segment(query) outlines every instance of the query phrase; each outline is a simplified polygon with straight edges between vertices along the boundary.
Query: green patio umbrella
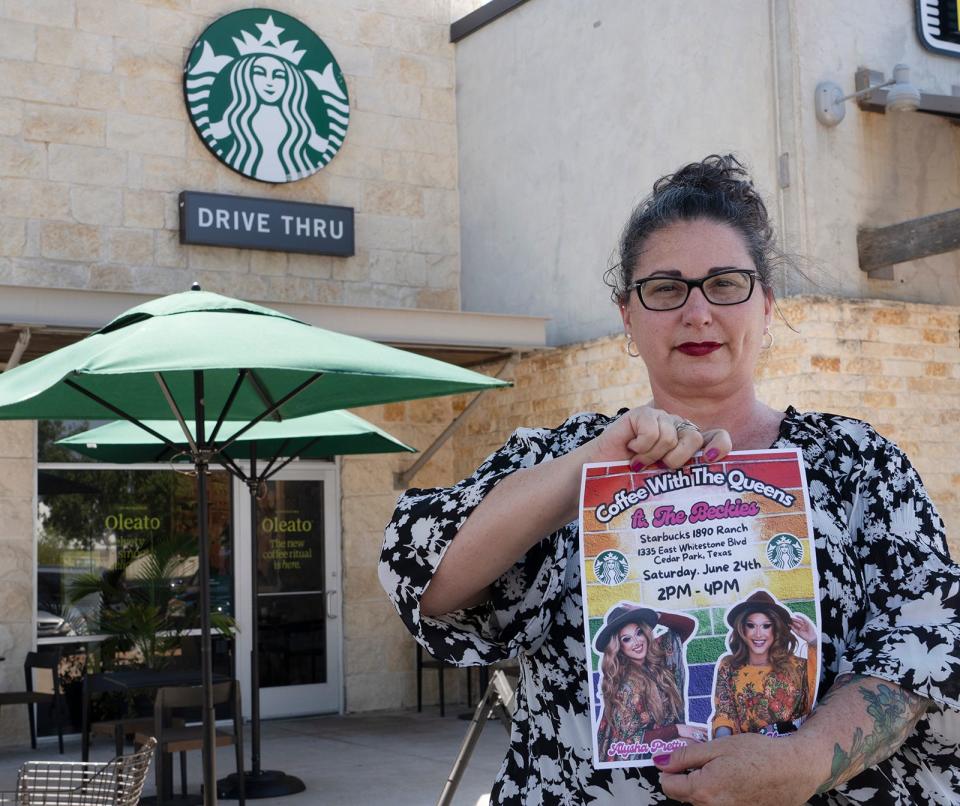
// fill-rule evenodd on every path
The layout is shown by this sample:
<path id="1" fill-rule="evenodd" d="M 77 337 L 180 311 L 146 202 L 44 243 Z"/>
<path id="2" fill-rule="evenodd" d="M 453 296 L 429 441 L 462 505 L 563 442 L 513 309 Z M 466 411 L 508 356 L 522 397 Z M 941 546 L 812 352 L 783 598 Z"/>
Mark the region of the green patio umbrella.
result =
<path id="1" fill-rule="evenodd" d="M 202 380 L 204 407 L 210 419 L 252 421 L 278 413 L 285 418 L 341 409 L 463 392 L 506 385 L 501 381 L 449 364 L 359 338 L 313 327 L 279 312 L 247 302 L 197 290 L 159 298 L 129 310 L 87 338 L 4 373 L 0 389 L 0 419 L 171 419 L 171 405 L 186 418 L 194 415 L 196 384 Z"/>
<path id="2" fill-rule="evenodd" d="M 0 374 L 0 419 L 127 419 L 164 442 L 168 440 L 141 421 L 174 418 L 180 423 L 197 472 L 200 550 L 201 666 L 204 691 L 203 722 L 204 726 L 203 779 L 205 806 L 216 805 L 211 643 L 209 613 L 209 548 L 207 540 L 207 468 L 248 429 L 265 418 L 282 419 L 338 409 L 465 392 L 506 385 L 501 381 L 448 364 L 361 339 L 316 328 L 269 308 L 203 291 L 195 284 L 191 291 L 159 298 L 127 311 L 88 338 Z M 225 440 L 220 435 L 224 421 L 242 421 L 244 425 Z M 198 426 L 192 433 L 185 423 L 191 416 Z M 216 423 L 209 433 L 205 425 L 208 418 Z"/>
<path id="3" fill-rule="evenodd" d="M 258 491 L 262 485 L 295 458 L 319 458 L 341 455 L 416 451 L 367 421 L 346 411 L 331 411 L 277 422 L 262 421 L 248 431 L 220 455 L 232 472 L 247 483 L 250 494 L 250 524 L 254 562 L 252 576 L 252 625 L 250 666 L 251 686 L 251 767 L 244 779 L 245 797 L 253 799 L 284 796 L 302 791 L 306 788 L 301 780 L 278 770 L 261 769 L 259 658 L 257 619 L 257 600 L 259 584 L 256 559 L 258 555 Z M 98 460 L 112 462 L 190 461 L 179 422 L 147 420 L 144 425 L 171 441 L 167 444 L 127 421 L 117 421 L 58 440 L 57 444 Z M 221 796 L 237 798 L 240 788 L 237 776 L 231 775 L 219 783 Z M 225 440 L 243 424 L 231 422 L 223 425 L 222 432 Z M 246 458 L 250 463 L 247 473 L 235 463 Z M 188 430 L 195 431 L 193 421 L 187 421 Z M 258 458 L 268 463 L 258 470 Z M 206 431 L 212 432 L 214 424 L 208 421 Z"/>
<path id="4" fill-rule="evenodd" d="M 415 450 L 363 418 L 346 411 L 330 411 L 281 421 L 261 421 L 220 454 L 228 460 L 245 460 L 249 458 L 249 445 L 254 442 L 260 458 L 268 456 L 286 460 L 273 470 L 265 469 L 262 474 L 273 475 L 293 458 L 319 458 L 347 454 L 411 452 Z M 168 440 L 163 442 L 129 421 L 116 421 L 58 440 L 57 444 L 99 461 L 127 463 L 173 461 L 192 461 L 180 424 L 173 420 L 146 420 L 143 424 Z M 221 427 L 222 439 L 227 440 L 244 425 L 232 420 Z M 211 433 L 216 423 L 208 421 L 204 430 Z M 189 419 L 186 424 L 191 432 L 195 432 L 195 423 Z"/>

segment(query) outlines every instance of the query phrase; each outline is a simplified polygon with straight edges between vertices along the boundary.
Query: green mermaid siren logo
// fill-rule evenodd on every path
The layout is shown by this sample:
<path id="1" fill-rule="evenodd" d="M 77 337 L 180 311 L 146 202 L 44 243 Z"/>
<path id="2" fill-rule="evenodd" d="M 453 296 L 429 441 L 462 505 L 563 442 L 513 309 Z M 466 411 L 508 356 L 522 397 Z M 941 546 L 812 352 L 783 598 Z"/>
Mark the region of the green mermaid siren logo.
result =
<path id="1" fill-rule="evenodd" d="M 629 562 L 626 556 L 617 550 L 607 550 L 600 553 L 594 560 L 594 572 L 597 579 L 603 585 L 612 586 L 621 584 L 627 577 L 629 573 Z"/>
<path id="2" fill-rule="evenodd" d="M 290 16 L 268 9 L 247 9 L 225 15 L 209 26 L 195 43 L 185 67 L 184 90 L 189 114 L 196 130 L 210 150 L 229 167 L 249 178 L 272 183 L 290 182 L 310 176 L 328 163 L 341 147 L 349 122 L 349 105 L 346 85 L 338 64 L 322 40 L 306 26 Z"/>
<path id="3" fill-rule="evenodd" d="M 772 537 L 768 542 L 766 548 L 766 555 L 771 564 L 777 569 L 785 571 L 795 569 L 802 563 L 804 555 L 803 545 L 797 537 L 789 533 L 780 533 Z"/>

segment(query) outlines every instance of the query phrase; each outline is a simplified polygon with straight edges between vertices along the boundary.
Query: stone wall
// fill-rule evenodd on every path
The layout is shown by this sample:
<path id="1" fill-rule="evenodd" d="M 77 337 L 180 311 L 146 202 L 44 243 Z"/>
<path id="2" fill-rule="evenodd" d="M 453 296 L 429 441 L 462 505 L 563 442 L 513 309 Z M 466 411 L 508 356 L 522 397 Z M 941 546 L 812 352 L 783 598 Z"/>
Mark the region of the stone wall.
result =
<path id="1" fill-rule="evenodd" d="M 960 417 L 960 308 L 906 303 L 795 296 L 778 304 L 795 332 L 779 319 L 774 323 L 775 346 L 763 355 L 757 374 L 758 395 L 772 406 L 825 411 L 864 419 L 907 451 L 944 519 L 954 556 L 960 556 L 960 457 L 952 442 Z M 641 363 L 625 356 L 622 336 L 612 336 L 526 356 L 515 366 L 515 388 L 489 393 L 455 438 L 454 479 L 465 477 L 519 425 L 557 425 L 575 411 L 615 412 L 618 408 L 648 401 L 651 392 Z"/>
<path id="2" fill-rule="evenodd" d="M 454 309 L 459 308 L 459 246 L 453 48 L 449 41 L 449 3 L 441 1 L 288 0 L 281 8 L 313 29 L 330 48 L 344 72 L 351 101 L 350 125 L 343 147 L 327 168 L 307 180 L 276 186 L 243 178 L 212 157 L 191 126 L 183 102 L 182 73 L 187 53 L 204 28 L 231 8 L 221 0 L 154 2 L 147 0 L 10 0 L 0 8 L 0 284 L 159 293 L 186 290 L 195 278 L 208 290 L 261 300 Z M 183 190 L 220 192 L 350 206 L 356 209 L 356 256 L 342 258 L 180 245 L 178 238 L 178 193 Z"/>
<path id="3" fill-rule="evenodd" d="M 418 459 L 416 453 L 343 457 L 341 481 L 341 508 L 344 602 L 344 670 L 347 712 L 412 706 L 416 704 L 415 645 L 378 581 L 377 568 L 385 525 L 391 519 L 399 492 L 393 488 L 394 473 L 409 467 Z M 462 407 L 468 396 L 385 405 L 358 410 L 359 414 L 421 451 L 428 447 Z M 413 487 L 446 486 L 454 479 L 453 441 L 449 441 L 410 482 Z M 445 676 L 445 695 L 448 703 L 464 699 L 464 673 L 451 669 Z M 424 702 L 432 705 L 437 700 L 437 672 L 424 670 Z"/>
<path id="4" fill-rule="evenodd" d="M 7 421 L 0 423 L 0 570 L 0 655 L 6 659 L 0 663 L 0 691 L 24 690 L 23 663 L 26 653 L 33 647 L 34 573 L 33 504 L 35 473 L 35 428 L 32 422 Z M 4 708 L 0 722 L 0 746 L 17 745 L 22 746 L 30 740 L 26 710 L 22 705 Z"/>

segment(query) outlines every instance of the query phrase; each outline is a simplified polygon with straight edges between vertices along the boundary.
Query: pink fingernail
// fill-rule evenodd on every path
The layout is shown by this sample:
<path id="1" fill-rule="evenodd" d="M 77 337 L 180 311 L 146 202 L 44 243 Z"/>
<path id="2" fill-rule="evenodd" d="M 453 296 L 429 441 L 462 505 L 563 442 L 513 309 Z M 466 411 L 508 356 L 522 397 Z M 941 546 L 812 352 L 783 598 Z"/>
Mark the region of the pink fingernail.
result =
<path id="1" fill-rule="evenodd" d="M 667 465 L 662 461 L 658 460 L 655 464 L 656 467 L 660 469 L 669 469 Z"/>
<path id="2" fill-rule="evenodd" d="M 708 462 L 712 462 L 717 458 L 719 454 L 719 449 L 713 448 L 706 452 L 705 458 Z"/>
<path id="3" fill-rule="evenodd" d="M 668 765 L 670 761 L 671 755 L 669 752 L 664 754 L 660 754 L 653 756 L 653 761 L 655 765 L 659 767 L 663 767 Z"/>
<path id="4" fill-rule="evenodd" d="M 639 472 L 646 466 L 639 460 L 636 459 L 630 462 L 630 468 L 632 472 Z"/>

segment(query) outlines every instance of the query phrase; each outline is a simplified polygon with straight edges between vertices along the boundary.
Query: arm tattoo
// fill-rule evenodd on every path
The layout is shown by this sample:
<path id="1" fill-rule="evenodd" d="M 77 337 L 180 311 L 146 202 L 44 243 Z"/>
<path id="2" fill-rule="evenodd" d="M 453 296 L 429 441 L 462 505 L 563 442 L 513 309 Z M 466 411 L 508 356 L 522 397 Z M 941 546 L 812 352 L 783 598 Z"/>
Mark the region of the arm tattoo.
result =
<path id="1" fill-rule="evenodd" d="M 866 713 L 872 721 L 872 732 L 866 733 L 859 725 L 855 728 L 849 748 L 844 749 L 839 743 L 835 743 L 830 776 L 818 789 L 818 793 L 826 792 L 892 755 L 900 746 L 927 709 L 929 701 L 908 692 L 893 684 L 889 684 L 859 675 L 844 675 L 839 677 L 825 697 L 821 698 L 821 704 L 825 703 L 840 689 L 859 681 L 873 680 L 874 686 L 859 685 L 859 691 L 866 706 Z"/>
<path id="2" fill-rule="evenodd" d="M 821 707 L 836 695 L 840 690 L 853 683 L 859 680 L 865 679 L 865 676 L 848 673 L 837 676 L 834 682 L 828 691 L 824 695 L 819 698 L 817 708 Z"/>

